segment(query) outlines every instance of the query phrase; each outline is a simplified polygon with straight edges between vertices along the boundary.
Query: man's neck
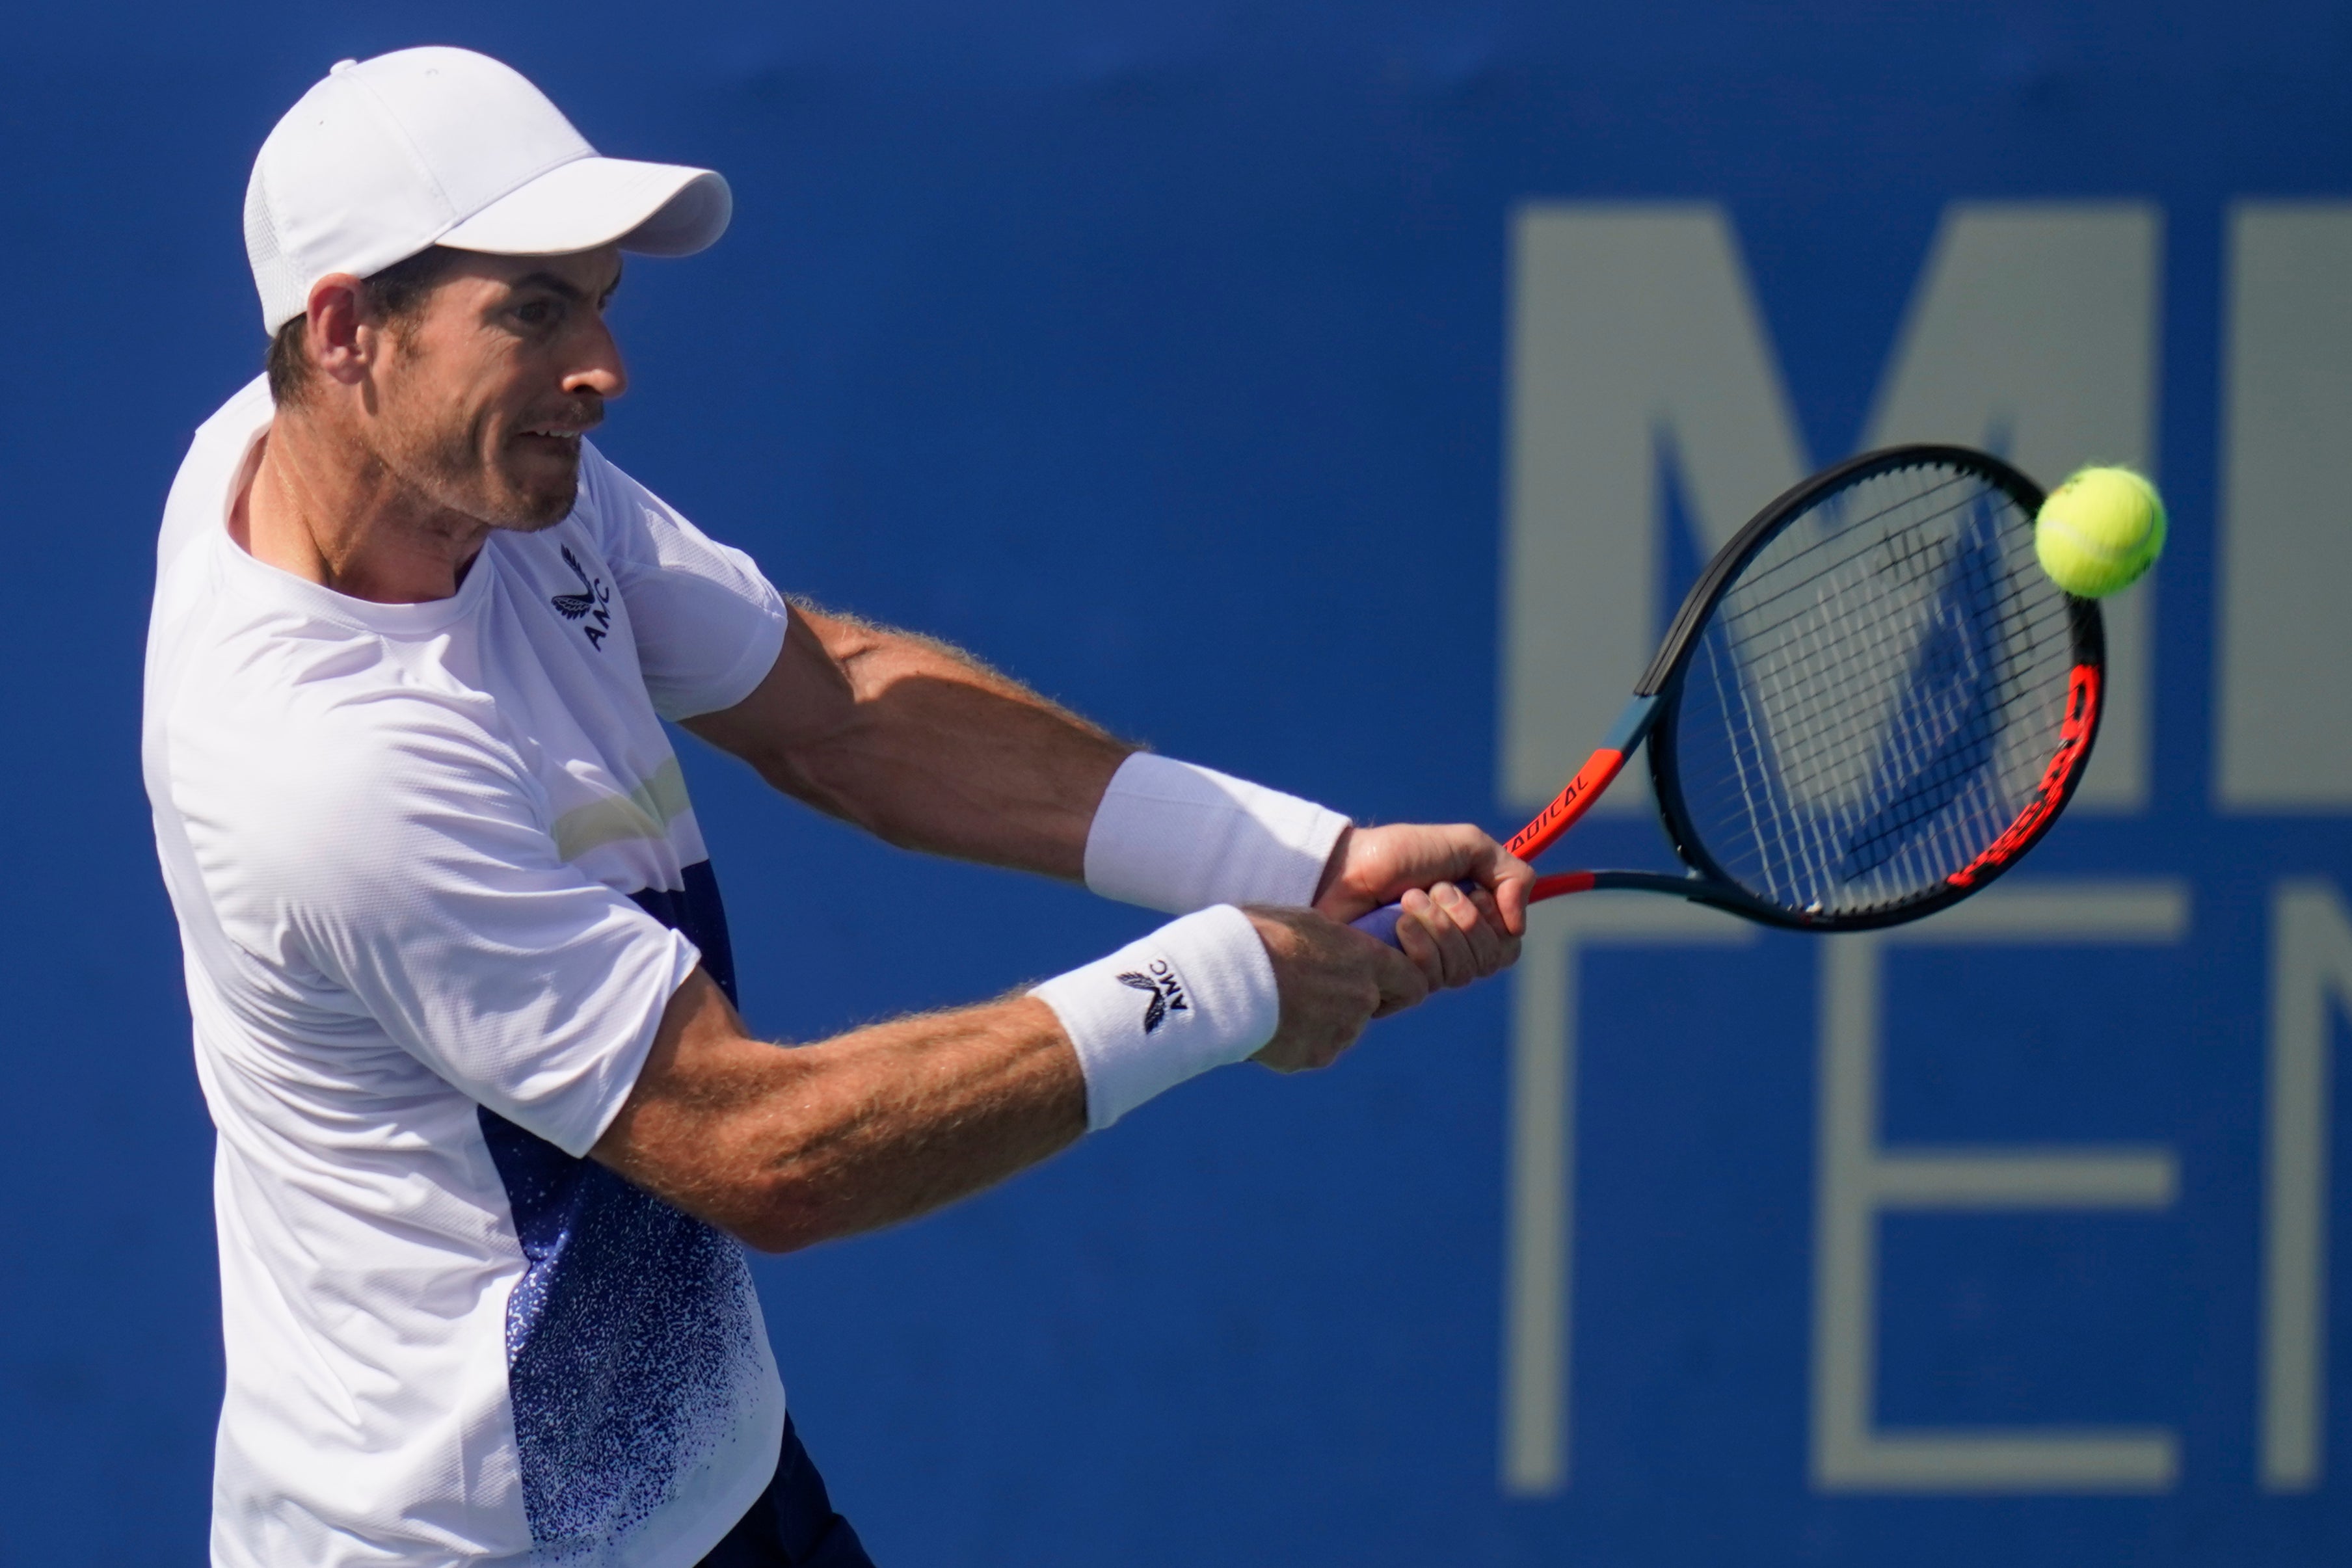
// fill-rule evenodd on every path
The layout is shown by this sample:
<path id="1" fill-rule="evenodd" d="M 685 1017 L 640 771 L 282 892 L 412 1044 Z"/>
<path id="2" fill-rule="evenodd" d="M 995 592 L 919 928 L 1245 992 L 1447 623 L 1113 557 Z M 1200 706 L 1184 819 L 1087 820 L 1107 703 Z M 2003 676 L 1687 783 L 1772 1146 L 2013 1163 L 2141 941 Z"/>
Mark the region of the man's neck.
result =
<path id="1" fill-rule="evenodd" d="M 431 504 L 360 444 L 306 413 L 282 410 L 265 436 L 258 465 L 231 509 L 232 536 L 257 560 L 356 599 L 390 603 L 423 602 L 452 597 L 490 530 L 489 525 Z"/>

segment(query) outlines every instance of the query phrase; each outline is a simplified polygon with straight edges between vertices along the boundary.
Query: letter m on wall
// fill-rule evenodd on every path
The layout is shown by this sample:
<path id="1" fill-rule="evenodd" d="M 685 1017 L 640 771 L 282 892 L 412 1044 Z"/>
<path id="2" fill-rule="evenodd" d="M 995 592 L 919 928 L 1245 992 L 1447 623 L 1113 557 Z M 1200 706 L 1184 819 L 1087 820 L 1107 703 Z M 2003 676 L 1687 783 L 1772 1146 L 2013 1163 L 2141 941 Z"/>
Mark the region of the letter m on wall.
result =
<path id="1" fill-rule="evenodd" d="M 1529 810 L 1549 798 L 1601 737 L 1661 633 L 1662 476 L 1671 465 L 1702 557 L 1811 466 L 1727 216 L 1715 204 L 1537 204 L 1519 210 L 1514 235 L 1500 774 L 1505 802 Z M 1954 205 L 1946 212 L 1878 388 L 1864 446 L 1934 440 L 1995 449 L 2047 486 L 2086 461 L 2152 465 L 2159 225 L 2154 209 L 2137 204 Z M 2112 700 L 2079 801 L 2130 809 L 2147 799 L 2150 585 L 2107 601 Z M 1639 809 L 1640 792 L 1620 789 L 1603 808 Z"/>

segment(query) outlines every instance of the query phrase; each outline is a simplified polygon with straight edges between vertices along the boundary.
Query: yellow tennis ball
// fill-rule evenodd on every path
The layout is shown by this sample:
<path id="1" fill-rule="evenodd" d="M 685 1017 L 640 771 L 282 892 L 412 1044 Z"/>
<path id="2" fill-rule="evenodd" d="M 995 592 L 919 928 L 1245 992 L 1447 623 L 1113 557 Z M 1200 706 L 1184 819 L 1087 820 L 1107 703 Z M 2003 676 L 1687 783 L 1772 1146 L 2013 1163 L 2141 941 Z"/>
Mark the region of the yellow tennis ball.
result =
<path id="1" fill-rule="evenodd" d="M 2093 466 L 2076 472 L 2049 495 L 2038 516 L 2035 529 L 2035 550 L 2044 572 L 2066 592 L 2084 599 L 2114 593 L 2139 579 L 2158 559 L 2167 537 L 2166 513 L 2158 493 L 2146 478 L 2126 468 Z"/>

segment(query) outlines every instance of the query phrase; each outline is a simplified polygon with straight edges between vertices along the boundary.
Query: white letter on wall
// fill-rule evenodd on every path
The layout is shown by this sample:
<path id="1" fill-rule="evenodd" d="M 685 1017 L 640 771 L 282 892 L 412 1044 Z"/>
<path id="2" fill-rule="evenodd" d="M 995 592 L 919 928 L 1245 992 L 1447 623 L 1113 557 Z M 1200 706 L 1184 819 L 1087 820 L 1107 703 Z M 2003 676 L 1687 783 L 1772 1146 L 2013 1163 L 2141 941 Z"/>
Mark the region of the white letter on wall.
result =
<path id="1" fill-rule="evenodd" d="M 1924 923 L 1892 931 L 1823 938 L 1821 1015 L 1811 1473 L 1822 1490 L 1959 1493 L 2156 1490 L 2169 1488 L 2178 1474 L 2178 1439 L 2166 1428 L 1885 1430 L 1875 1424 L 1877 1220 L 1882 1212 L 2163 1208 L 2175 1202 L 2179 1174 L 2168 1150 L 1886 1149 L 1879 1137 L 1883 1017 L 1881 951 L 1888 945 L 2175 944 L 2187 933 L 2189 898 L 2180 884 L 2164 882 L 2106 885 L 2001 885 Z"/>
<path id="2" fill-rule="evenodd" d="M 2352 507 L 2342 479 L 2345 452 L 2352 443 L 2352 204 L 2248 204 L 2231 210 L 2229 237 L 2223 495 L 2220 534 L 2215 737 L 2217 801 L 2231 811 L 2342 810 L 2352 803 L 2352 617 L 2344 601 L 2352 576 Z"/>
<path id="3" fill-rule="evenodd" d="M 2264 1317 L 2260 1458 L 2261 1484 L 2273 1491 L 2309 1490 L 2320 1482 L 2325 1411 L 2326 1237 L 2331 1091 L 2328 1002 L 2352 1010 L 2352 923 L 2329 883 L 2291 881 L 2274 889 L 2273 901 L 2264 1250 Z"/>
<path id="4" fill-rule="evenodd" d="M 1729 222 L 1717 204 L 1529 204 L 1515 219 L 1510 350 L 1501 765 L 1503 800 L 1529 810 L 1548 800 L 1601 739 L 1656 640 L 1660 464 L 1675 461 L 1705 550 L 1712 550 L 1810 465 Z M 1878 395 L 1870 442 L 1938 441 L 1996 445 L 2048 485 L 2087 460 L 2149 465 L 2153 455 L 2158 216 L 2146 204 L 1953 206 L 1937 235 Z M 2135 808 L 2147 799 L 2150 589 L 2144 585 L 2107 604 L 2112 691 L 2099 748 L 2079 795 L 2082 802 Z M 1639 810 L 1641 791 L 1619 789 L 1600 809 Z"/>
<path id="5" fill-rule="evenodd" d="M 1725 214 L 1716 205 L 1537 205 L 1517 214 L 1514 240 L 1503 660 L 1501 790 L 1506 802 L 1530 811 L 1548 800 L 1604 737 L 1656 643 L 1657 479 L 1664 439 L 1675 455 L 1704 551 L 1711 552 L 1764 504 L 1800 477 L 1805 464 L 1777 367 Z M 1600 810 L 1640 810 L 1644 791 L 1621 788 L 1601 800 Z"/>
<path id="6" fill-rule="evenodd" d="M 1607 944 L 1738 944 L 1753 939 L 1757 928 L 1732 916 L 1673 899 L 1638 894 L 1592 894 L 1532 908 L 1520 960 L 1516 967 L 1501 1431 L 1503 1490 L 1521 1496 L 1558 1492 L 1567 1482 L 1573 1233 L 1574 1113 L 1579 1009 L 1577 1001 L 1579 954 L 1586 946 Z"/>

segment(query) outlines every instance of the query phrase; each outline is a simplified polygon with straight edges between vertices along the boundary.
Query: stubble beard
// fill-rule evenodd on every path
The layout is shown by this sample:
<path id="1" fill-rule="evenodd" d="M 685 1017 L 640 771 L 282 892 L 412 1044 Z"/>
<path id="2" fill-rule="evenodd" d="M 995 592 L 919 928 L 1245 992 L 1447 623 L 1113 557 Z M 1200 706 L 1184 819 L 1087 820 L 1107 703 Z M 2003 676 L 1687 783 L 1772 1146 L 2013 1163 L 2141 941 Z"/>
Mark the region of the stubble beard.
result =
<path id="1" fill-rule="evenodd" d="M 461 422 L 440 429 L 420 429 L 403 420 L 394 422 L 378 455 L 402 481 L 437 506 L 495 529 L 522 533 L 540 532 L 562 521 L 572 509 L 578 491 L 578 455 L 560 477 L 534 485 L 512 483 L 494 457 L 484 453 L 470 428 Z"/>
<path id="2" fill-rule="evenodd" d="M 495 529 L 530 533 L 550 528 L 570 514 L 577 497 L 579 455 L 577 444 L 562 476 L 536 485 L 513 483 L 499 463 L 503 453 L 486 447 L 487 433 L 462 409 L 404 400 L 407 406 L 386 409 L 376 456 L 402 482 L 435 506 Z M 410 387 L 430 381 L 422 350 L 414 334 L 394 329 L 394 345 L 412 377 Z"/>

